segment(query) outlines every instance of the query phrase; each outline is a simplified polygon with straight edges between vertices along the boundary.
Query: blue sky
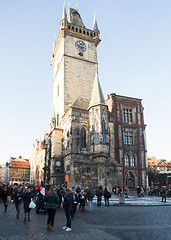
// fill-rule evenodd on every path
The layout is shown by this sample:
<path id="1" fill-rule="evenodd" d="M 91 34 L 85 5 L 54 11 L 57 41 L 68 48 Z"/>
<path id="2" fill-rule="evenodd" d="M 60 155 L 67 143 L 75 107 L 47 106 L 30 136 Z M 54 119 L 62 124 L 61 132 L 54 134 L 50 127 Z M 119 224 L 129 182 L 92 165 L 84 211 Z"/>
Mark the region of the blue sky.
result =
<path id="1" fill-rule="evenodd" d="M 96 10 L 96 15 L 99 28 L 101 32 L 101 42 L 98 48 L 99 76 L 104 94 L 113 93 L 143 99 L 145 122 L 147 125 L 147 138 L 148 156 L 155 156 L 160 159 L 166 159 L 171 161 L 170 144 L 170 139 L 171 131 L 170 127 L 171 111 L 170 105 L 171 101 L 171 25 L 171 13 L 170 15 L 171 4 L 171 0 L 145 0 L 141 1 L 137 0 L 110 0 L 106 1 L 102 0 L 79 0 L 79 11 L 87 28 L 92 28 L 94 15 L 94 10 Z M 55 33 L 58 36 L 60 22 L 62 14 L 63 0 L 16 0 L 0 1 L 0 85 L 0 100 L 1 118 L 0 131 L 1 135 L 0 142 L 0 163 L 6 162 L 11 156 L 16 158 L 19 154 L 28 159 L 32 151 L 32 146 L 36 139 L 43 139 L 44 133 L 48 128 L 52 115 L 52 78 L 53 70 L 50 64 L 52 47 Z M 71 0 L 71 7 L 76 7 L 76 0 Z M 66 4 L 68 9 L 68 0 Z"/>

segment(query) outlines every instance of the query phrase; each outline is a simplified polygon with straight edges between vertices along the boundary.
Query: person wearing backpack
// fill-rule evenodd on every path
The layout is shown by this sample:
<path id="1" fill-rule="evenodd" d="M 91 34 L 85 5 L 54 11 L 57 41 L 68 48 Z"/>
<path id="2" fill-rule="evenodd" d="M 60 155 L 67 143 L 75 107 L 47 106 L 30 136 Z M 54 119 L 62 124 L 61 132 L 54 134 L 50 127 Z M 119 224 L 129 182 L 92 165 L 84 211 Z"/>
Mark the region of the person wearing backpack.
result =
<path id="1" fill-rule="evenodd" d="M 99 187 L 96 193 L 97 199 L 97 206 L 101 207 L 102 194 L 102 190 L 99 188 L 101 187 Z"/>
<path id="2" fill-rule="evenodd" d="M 104 193 L 105 204 L 106 208 L 109 207 L 109 198 L 111 198 L 111 194 L 110 193 L 107 189 L 108 188 L 105 188 Z"/>
<path id="3" fill-rule="evenodd" d="M 73 186 L 72 191 L 73 192 L 72 195 L 73 195 L 72 202 L 71 219 L 72 218 L 73 219 L 77 209 L 78 199 L 78 197 L 74 187 Z"/>
<path id="4" fill-rule="evenodd" d="M 87 187 L 87 192 L 86 190 L 88 199 L 89 207 L 89 211 L 92 211 L 93 207 L 93 204 L 94 192 L 92 189 L 88 189 Z"/>
<path id="5" fill-rule="evenodd" d="M 65 209 L 65 213 L 67 221 L 65 228 L 64 226 L 63 229 L 64 230 L 66 230 L 68 232 L 72 230 L 71 227 L 71 213 L 72 209 L 73 195 L 72 191 L 68 188 L 65 189 L 65 194 L 64 198 L 63 207 Z"/>

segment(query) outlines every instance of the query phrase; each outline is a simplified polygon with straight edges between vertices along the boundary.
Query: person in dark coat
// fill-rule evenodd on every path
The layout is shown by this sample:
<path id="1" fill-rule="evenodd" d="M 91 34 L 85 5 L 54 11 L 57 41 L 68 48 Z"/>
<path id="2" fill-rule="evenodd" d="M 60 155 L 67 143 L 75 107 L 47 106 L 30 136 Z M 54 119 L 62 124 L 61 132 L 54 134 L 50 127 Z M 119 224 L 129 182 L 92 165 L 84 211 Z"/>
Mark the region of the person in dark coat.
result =
<path id="1" fill-rule="evenodd" d="M 111 198 L 111 194 L 110 193 L 107 189 L 106 187 L 104 191 L 104 192 L 105 206 L 108 207 L 109 207 L 109 198 Z"/>
<path id="2" fill-rule="evenodd" d="M 4 204 L 5 212 L 7 212 L 8 203 L 7 199 L 9 195 L 10 197 L 10 193 L 9 190 L 5 185 L 4 188 L 2 192 L 2 200 Z"/>
<path id="3" fill-rule="evenodd" d="M 23 196 L 22 195 L 21 187 L 19 187 L 15 190 L 14 195 L 14 197 L 13 197 L 17 213 L 17 219 L 19 219 L 20 210 Z"/>
<path id="4" fill-rule="evenodd" d="M 63 207 L 64 207 L 67 220 L 67 223 L 65 227 L 63 227 L 63 230 L 66 230 L 67 232 L 72 230 L 71 227 L 71 214 L 72 206 L 73 198 L 72 191 L 68 188 L 65 189 L 66 193 L 64 197 Z"/>
<path id="5" fill-rule="evenodd" d="M 166 202 L 166 197 L 167 195 L 166 190 L 166 186 L 162 186 L 161 189 L 162 193 L 161 191 L 162 201 L 163 203 L 163 201 Z"/>
<path id="6" fill-rule="evenodd" d="M 78 200 L 77 191 L 76 193 L 74 186 L 72 189 L 73 200 L 72 203 L 71 218 L 73 219 L 77 209 Z"/>
<path id="7" fill-rule="evenodd" d="M 100 187 L 99 187 L 96 193 L 97 199 L 97 206 L 101 207 L 102 194 L 102 190 L 100 190 Z"/>
<path id="8" fill-rule="evenodd" d="M 47 229 L 50 229 L 50 231 L 54 231 L 54 220 L 56 212 L 57 206 L 57 205 L 60 201 L 58 195 L 57 195 L 53 186 L 52 185 L 48 193 L 44 196 L 44 200 L 46 203 L 46 207 L 48 215 L 47 224 Z"/>
<path id="9" fill-rule="evenodd" d="M 30 210 L 29 205 L 30 203 L 32 198 L 34 198 L 33 192 L 32 194 L 30 187 L 29 189 L 29 186 L 26 190 L 26 191 L 23 196 L 23 202 L 24 206 L 25 216 L 24 221 L 26 221 L 27 215 L 28 213 L 28 221 L 30 221 L 30 212 L 31 208 Z"/>

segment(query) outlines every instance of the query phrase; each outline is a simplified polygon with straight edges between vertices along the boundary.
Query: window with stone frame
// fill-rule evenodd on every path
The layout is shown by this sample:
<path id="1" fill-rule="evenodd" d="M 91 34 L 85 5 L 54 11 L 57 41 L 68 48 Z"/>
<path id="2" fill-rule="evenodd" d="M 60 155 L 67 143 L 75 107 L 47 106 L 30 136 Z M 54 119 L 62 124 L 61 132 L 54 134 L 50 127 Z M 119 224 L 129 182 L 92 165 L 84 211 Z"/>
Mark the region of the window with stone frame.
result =
<path id="1" fill-rule="evenodd" d="M 133 122 L 132 109 L 127 108 L 123 108 L 123 122 L 133 123 L 131 122 Z"/>
<path id="2" fill-rule="evenodd" d="M 94 129 L 94 144 L 99 144 L 99 130 L 98 123 L 96 123 Z"/>
<path id="3" fill-rule="evenodd" d="M 135 156 L 132 154 L 130 158 L 130 166 L 133 167 L 135 166 Z"/>
<path id="4" fill-rule="evenodd" d="M 86 148 L 86 130 L 83 126 L 83 128 L 81 128 L 80 136 L 81 144 L 81 148 Z"/>
<path id="5" fill-rule="evenodd" d="M 124 131 L 124 144 L 129 145 L 133 145 L 133 132 L 131 131 Z"/>
<path id="6" fill-rule="evenodd" d="M 103 119 L 101 123 L 102 133 L 102 143 L 104 143 L 105 145 L 106 141 L 106 125 L 104 120 Z"/>
<path id="7" fill-rule="evenodd" d="M 129 166 L 130 164 L 130 162 L 129 159 L 130 161 L 129 156 L 127 153 L 125 156 L 125 166 Z"/>

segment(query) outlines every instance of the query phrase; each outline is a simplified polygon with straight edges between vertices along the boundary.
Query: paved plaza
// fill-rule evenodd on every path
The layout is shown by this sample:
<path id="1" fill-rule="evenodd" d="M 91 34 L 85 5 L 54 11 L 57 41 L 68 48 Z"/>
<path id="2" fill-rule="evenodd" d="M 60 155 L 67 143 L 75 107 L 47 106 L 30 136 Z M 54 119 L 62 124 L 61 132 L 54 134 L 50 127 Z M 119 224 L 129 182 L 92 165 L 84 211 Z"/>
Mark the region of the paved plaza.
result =
<path id="1" fill-rule="evenodd" d="M 15 204 L 10 203 L 7 213 L 4 212 L 4 208 L 2 203 L 0 203 L 0 240 L 21 240 L 34 239 L 38 240 L 42 239 L 53 240 L 51 239 L 66 240 L 105 240 L 157 240 L 171 240 L 171 201 L 169 198 L 166 203 L 162 203 L 160 197 L 145 197 L 138 200 L 135 195 L 126 200 L 126 205 L 119 205 L 119 199 L 114 196 L 111 202 L 113 205 L 106 209 L 104 205 L 101 207 L 97 207 L 95 203 L 92 213 L 88 211 L 88 207 L 86 207 L 86 212 L 84 213 L 77 211 L 75 218 L 72 222 L 72 232 L 65 232 L 62 228 L 67 223 L 63 209 L 58 209 L 55 218 L 55 231 L 53 232 L 46 230 L 46 225 L 47 215 L 41 214 L 36 214 L 35 209 L 31 211 L 31 221 L 23 223 L 24 215 L 23 207 L 21 210 L 21 214 L 20 219 L 16 220 Z"/>

